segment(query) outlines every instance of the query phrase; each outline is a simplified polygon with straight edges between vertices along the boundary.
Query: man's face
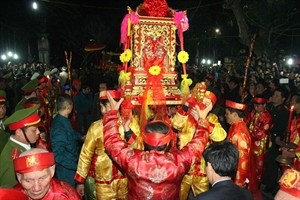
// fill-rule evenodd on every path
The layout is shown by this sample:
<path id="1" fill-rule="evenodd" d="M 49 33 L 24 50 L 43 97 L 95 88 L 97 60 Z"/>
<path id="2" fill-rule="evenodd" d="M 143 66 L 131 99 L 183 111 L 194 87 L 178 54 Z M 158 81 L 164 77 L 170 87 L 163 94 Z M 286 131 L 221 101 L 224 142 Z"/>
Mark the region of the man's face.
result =
<path id="1" fill-rule="evenodd" d="M 22 186 L 26 192 L 26 193 L 32 200 L 42 199 L 47 193 L 49 191 L 51 178 L 53 177 L 54 171 L 54 165 L 53 167 L 47 168 L 43 170 L 39 171 L 30 172 L 22 174 L 17 174 L 18 178 L 19 181 Z"/>
<path id="2" fill-rule="evenodd" d="M 99 85 L 99 90 L 100 92 L 103 91 L 107 90 L 107 88 L 106 84 L 102 83 L 100 84 Z"/>
<path id="3" fill-rule="evenodd" d="M 272 97 L 272 100 L 273 104 L 278 105 L 276 104 L 281 104 L 284 102 L 285 98 L 282 97 L 281 92 L 277 91 L 275 91 Z"/>
<path id="4" fill-rule="evenodd" d="M 254 104 L 254 107 L 255 111 L 259 113 L 265 111 L 265 104 Z"/>
<path id="5" fill-rule="evenodd" d="M 81 91 L 85 94 L 89 94 L 90 92 L 90 87 L 87 87 Z"/>
<path id="6" fill-rule="evenodd" d="M 263 85 L 261 84 L 257 84 L 256 87 L 256 94 L 258 95 L 259 93 L 259 95 L 263 94 L 263 93 L 265 89 Z"/>
<path id="7" fill-rule="evenodd" d="M 25 129 L 25 133 L 30 143 L 33 144 L 38 140 L 40 132 L 38 128 L 39 127 L 31 126 Z"/>
<path id="8" fill-rule="evenodd" d="M 230 110 L 226 108 L 225 111 L 225 117 L 228 124 L 232 124 L 232 120 L 233 116 L 234 113 L 232 113 L 229 111 Z"/>
<path id="9" fill-rule="evenodd" d="M 5 117 L 6 113 L 6 105 L 4 104 L 0 104 L 0 119 L 3 119 Z"/>

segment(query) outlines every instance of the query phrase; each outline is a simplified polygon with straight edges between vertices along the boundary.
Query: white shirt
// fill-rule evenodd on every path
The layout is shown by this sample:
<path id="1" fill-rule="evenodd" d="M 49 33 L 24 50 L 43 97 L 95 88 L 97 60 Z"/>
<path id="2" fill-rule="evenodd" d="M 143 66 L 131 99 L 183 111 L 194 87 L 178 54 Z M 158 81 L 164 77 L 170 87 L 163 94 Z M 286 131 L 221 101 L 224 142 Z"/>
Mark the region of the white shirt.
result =
<path id="1" fill-rule="evenodd" d="M 30 144 L 25 144 L 18 141 L 13 138 L 11 137 L 13 136 L 10 136 L 10 140 L 18 144 L 23 147 L 27 150 L 31 149 L 31 148 Z"/>
<path id="2" fill-rule="evenodd" d="M 230 178 L 223 178 L 225 179 L 221 179 L 217 181 L 212 184 L 212 187 L 217 183 L 224 181 L 227 181 L 232 179 Z"/>

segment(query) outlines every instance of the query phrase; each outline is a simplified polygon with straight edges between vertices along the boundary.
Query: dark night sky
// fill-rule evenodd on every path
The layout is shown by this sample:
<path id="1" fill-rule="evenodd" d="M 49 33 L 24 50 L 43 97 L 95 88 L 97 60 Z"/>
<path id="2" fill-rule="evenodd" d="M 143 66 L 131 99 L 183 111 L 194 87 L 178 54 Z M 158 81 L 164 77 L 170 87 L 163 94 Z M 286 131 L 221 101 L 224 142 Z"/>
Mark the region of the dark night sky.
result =
<path id="1" fill-rule="evenodd" d="M 9 49 L 18 50 L 22 52 L 26 52 L 28 42 L 32 44 L 32 51 L 36 51 L 34 43 L 40 30 L 40 25 L 45 17 L 47 20 L 47 31 L 49 32 L 50 44 L 52 52 L 59 53 L 63 51 L 62 41 L 60 37 L 62 33 L 59 32 L 64 23 L 75 24 L 81 20 L 80 18 L 93 14 L 101 14 L 107 21 L 112 23 L 116 31 L 110 35 L 115 42 L 107 44 L 112 50 L 118 45 L 120 24 L 123 17 L 127 12 L 126 7 L 128 4 L 133 10 L 144 1 L 140 0 L 37 0 L 41 8 L 37 11 L 32 10 L 31 5 L 32 0 L 6 0 L 1 2 L 0 11 L 0 53 Z M 186 36 L 201 34 L 215 27 L 220 27 L 223 35 L 227 43 L 238 43 L 238 30 L 235 21 L 231 12 L 222 9 L 222 0 L 168 0 L 169 7 L 180 10 L 187 10 L 189 18 L 190 28 Z M 299 39 L 286 38 L 286 45 L 292 49 L 299 45 L 293 43 L 299 41 Z M 65 22 L 70 15 L 74 16 L 74 21 Z M 233 26 L 228 29 L 228 19 L 232 19 Z M 76 20 L 76 13 L 81 13 Z"/>
<path id="2" fill-rule="evenodd" d="M 40 25 L 46 17 L 47 21 L 47 30 L 50 36 L 50 45 L 54 51 L 60 51 L 56 45 L 61 43 L 57 38 L 58 29 L 60 29 L 67 15 L 74 15 L 75 11 L 80 13 L 80 17 L 84 17 L 91 14 L 100 14 L 106 17 L 107 21 L 111 20 L 117 31 L 118 31 L 122 18 L 127 12 L 127 5 L 131 7 L 134 11 L 139 4 L 143 2 L 142 0 L 57 0 L 36 0 L 39 4 L 39 10 L 35 11 L 31 8 L 31 0 L 8 0 L 1 2 L 0 13 L 0 36 L 0 52 L 11 50 L 25 52 L 29 43 L 33 43 L 30 50 L 35 51 L 36 34 L 40 32 Z M 204 0 L 200 1 L 194 0 L 168 0 L 169 7 L 180 10 L 187 10 L 190 18 L 190 16 L 196 20 L 194 11 L 200 11 L 204 9 L 211 9 L 215 12 L 219 12 L 221 9 L 222 1 L 218 0 Z M 115 37 L 115 41 L 120 40 L 118 34 L 113 32 L 112 37 Z M 115 44 L 108 44 L 113 49 L 119 43 L 115 42 Z M 68 22 L 69 23 L 77 23 L 73 21 Z M 206 22 L 204 19 L 202 23 Z"/>

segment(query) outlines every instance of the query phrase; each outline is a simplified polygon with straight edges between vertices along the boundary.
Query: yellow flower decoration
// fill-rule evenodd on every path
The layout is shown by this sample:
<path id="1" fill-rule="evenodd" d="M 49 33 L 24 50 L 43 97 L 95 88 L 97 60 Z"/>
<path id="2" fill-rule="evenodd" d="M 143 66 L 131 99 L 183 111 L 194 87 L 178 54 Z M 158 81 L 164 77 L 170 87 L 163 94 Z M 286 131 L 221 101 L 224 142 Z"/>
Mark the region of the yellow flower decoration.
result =
<path id="1" fill-rule="evenodd" d="M 119 57 L 119 58 L 122 63 L 126 62 L 124 60 L 124 54 L 122 53 Z"/>
<path id="2" fill-rule="evenodd" d="M 130 49 L 126 49 L 120 56 L 120 59 L 122 63 L 127 62 L 129 62 L 132 56 L 132 51 Z"/>
<path id="3" fill-rule="evenodd" d="M 151 75 L 156 76 L 160 74 L 161 70 L 160 66 L 154 65 L 156 66 L 153 66 L 149 68 L 149 72 Z"/>
<path id="4" fill-rule="evenodd" d="M 185 51 L 181 51 L 179 52 L 177 57 L 178 57 L 179 62 L 184 64 L 185 63 L 189 60 L 189 54 Z"/>
<path id="5" fill-rule="evenodd" d="M 121 72 L 120 70 L 119 80 L 118 78 L 119 84 L 120 85 L 122 86 L 125 85 L 126 82 L 130 80 L 131 72 L 125 72 L 123 69 Z"/>

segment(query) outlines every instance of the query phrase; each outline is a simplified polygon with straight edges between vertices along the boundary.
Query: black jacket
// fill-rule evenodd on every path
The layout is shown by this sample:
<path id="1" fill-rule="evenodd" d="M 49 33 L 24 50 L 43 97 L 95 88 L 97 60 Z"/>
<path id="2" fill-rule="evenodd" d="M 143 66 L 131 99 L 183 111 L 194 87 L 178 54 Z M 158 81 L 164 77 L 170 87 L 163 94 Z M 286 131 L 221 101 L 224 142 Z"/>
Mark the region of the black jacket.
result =
<path id="1" fill-rule="evenodd" d="M 224 180 L 226 181 L 221 181 L 215 184 L 209 191 L 202 193 L 191 200 L 253 200 L 253 196 L 252 196 L 251 192 L 234 184 L 232 180 Z"/>

